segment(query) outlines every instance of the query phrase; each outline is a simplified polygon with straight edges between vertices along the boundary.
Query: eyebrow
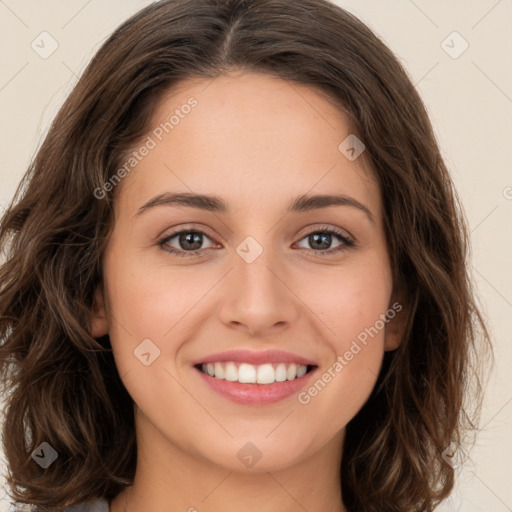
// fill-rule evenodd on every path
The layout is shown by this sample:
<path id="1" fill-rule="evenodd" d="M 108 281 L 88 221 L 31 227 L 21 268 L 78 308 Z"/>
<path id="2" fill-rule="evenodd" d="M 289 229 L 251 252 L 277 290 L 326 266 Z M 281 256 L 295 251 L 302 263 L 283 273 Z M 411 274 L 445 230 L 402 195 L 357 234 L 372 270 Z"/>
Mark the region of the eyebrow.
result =
<path id="1" fill-rule="evenodd" d="M 183 206 L 221 214 L 231 214 L 232 211 L 228 204 L 221 198 L 217 196 L 191 193 L 163 193 L 152 198 L 139 208 L 134 217 L 138 216 L 150 209 L 161 206 L 166 206 L 179 205 Z M 359 209 L 364 212 L 371 222 L 375 224 L 375 219 L 370 209 L 360 202 L 350 196 L 344 195 L 311 195 L 305 194 L 293 200 L 288 206 L 286 210 L 287 213 L 296 212 L 303 212 L 335 206 L 347 206 Z"/>

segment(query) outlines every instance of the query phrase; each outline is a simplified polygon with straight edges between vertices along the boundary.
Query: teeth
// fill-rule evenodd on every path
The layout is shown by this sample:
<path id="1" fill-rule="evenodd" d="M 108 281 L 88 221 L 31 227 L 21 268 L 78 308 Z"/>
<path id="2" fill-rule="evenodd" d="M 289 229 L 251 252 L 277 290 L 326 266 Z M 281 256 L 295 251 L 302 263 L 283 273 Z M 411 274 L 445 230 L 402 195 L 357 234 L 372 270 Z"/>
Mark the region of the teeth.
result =
<path id="1" fill-rule="evenodd" d="M 238 379 L 238 371 L 235 365 L 235 364 L 230 362 L 226 366 L 225 371 L 225 375 L 224 379 L 228 381 L 237 381 Z"/>
<path id="2" fill-rule="evenodd" d="M 215 378 L 234 382 L 260 384 L 271 384 L 275 382 L 282 382 L 288 380 L 293 380 L 301 377 L 307 373 L 307 365 L 298 365 L 294 363 L 288 364 L 282 363 L 274 364 L 268 363 L 260 365 L 254 365 L 246 363 L 240 363 L 230 362 L 224 363 L 217 362 L 213 363 L 202 364 L 201 368 L 202 372 Z"/>
<path id="3" fill-rule="evenodd" d="M 292 380 L 297 374 L 297 365 L 293 363 L 288 367 L 287 372 L 287 378 L 288 380 Z"/>
<path id="4" fill-rule="evenodd" d="M 224 369 L 222 365 L 222 364 L 217 362 L 217 363 L 214 364 L 214 374 L 212 374 L 216 376 L 220 379 L 224 379 L 225 375 Z"/>
<path id="5" fill-rule="evenodd" d="M 238 381 L 241 383 L 256 383 L 257 373 L 257 369 L 253 365 L 242 363 L 238 369 Z"/>
<path id="6" fill-rule="evenodd" d="M 286 381 L 287 379 L 287 372 L 286 365 L 284 364 L 279 364 L 276 369 L 275 372 L 275 380 L 279 382 Z"/>

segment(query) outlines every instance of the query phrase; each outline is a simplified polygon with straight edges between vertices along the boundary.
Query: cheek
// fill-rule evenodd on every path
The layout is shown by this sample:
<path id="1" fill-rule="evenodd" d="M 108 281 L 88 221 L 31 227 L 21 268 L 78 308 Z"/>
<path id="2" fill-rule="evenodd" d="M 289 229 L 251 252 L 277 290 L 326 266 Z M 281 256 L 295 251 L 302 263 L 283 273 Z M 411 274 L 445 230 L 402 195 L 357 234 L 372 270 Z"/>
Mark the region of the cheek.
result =
<path id="1" fill-rule="evenodd" d="M 193 277 L 193 272 L 170 271 L 166 269 L 144 264 L 143 260 L 116 258 L 113 253 L 110 264 L 106 263 L 106 286 L 108 290 L 111 321 L 109 334 L 118 371 L 125 387 L 138 407 L 149 417 L 156 417 L 161 413 L 171 410 L 187 411 L 191 406 L 190 397 L 179 384 L 171 364 L 186 336 L 184 329 L 188 323 L 187 313 L 195 312 L 190 318 L 194 319 L 200 308 L 194 309 L 209 288 L 213 286 L 215 279 L 211 277 L 212 285 L 205 281 L 209 278 Z M 165 423 L 165 415 L 160 419 Z M 166 396 L 161 396 L 164 389 Z"/>
<path id="2" fill-rule="evenodd" d="M 382 362 L 386 327 L 388 323 L 385 316 L 388 311 L 392 287 L 392 279 L 390 269 L 384 264 L 376 260 L 372 262 L 366 261 L 366 265 L 341 268 L 335 273 L 328 276 L 319 274 L 311 277 L 316 286 L 303 286 L 301 293 L 306 302 L 321 320 L 320 327 L 324 339 L 329 345 L 331 357 L 320 370 L 315 381 L 298 397 L 301 404 L 325 411 L 317 414 L 324 414 L 333 418 L 333 428 L 340 428 L 350 421 L 367 400 L 376 382 Z"/>
<path id="3" fill-rule="evenodd" d="M 213 289 L 218 281 L 218 276 L 205 268 L 200 270 L 200 266 L 178 267 L 171 268 L 135 257 L 121 257 L 113 252 L 105 263 L 106 287 L 108 291 L 111 318 L 110 331 L 110 338 L 121 375 L 134 367 L 138 368 L 140 361 L 134 358 L 134 353 L 143 341 L 149 339 L 157 347 L 153 350 L 163 356 L 160 360 L 173 358 L 181 342 L 175 334 L 180 332 L 180 337 L 185 338 L 184 329 L 188 332 L 192 325 L 203 320 L 201 304 L 209 290 Z"/>
<path id="4" fill-rule="evenodd" d="M 330 344 L 339 354 L 350 348 L 351 341 L 359 337 L 364 338 L 364 333 L 380 320 L 380 315 L 385 314 L 389 306 L 392 288 L 392 277 L 385 258 L 370 257 L 346 266 L 333 267 L 328 273 L 323 269 L 308 272 L 306 280 L 303 275 L 298 276 L 293 288 L 304 302 L 317 318 L 323 336 L 330 340 Z M 379 322 L 380 330 L 383 331 L 381 322 Z"/>

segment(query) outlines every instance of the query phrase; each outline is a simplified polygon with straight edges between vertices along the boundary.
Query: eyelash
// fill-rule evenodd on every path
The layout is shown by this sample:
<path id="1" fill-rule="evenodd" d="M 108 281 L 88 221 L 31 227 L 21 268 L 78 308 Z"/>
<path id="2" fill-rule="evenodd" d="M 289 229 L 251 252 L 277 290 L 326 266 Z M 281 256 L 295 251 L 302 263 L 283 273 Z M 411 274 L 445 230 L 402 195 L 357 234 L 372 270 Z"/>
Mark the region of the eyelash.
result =
<path id="1" fill-rule="evenodd" d="M 314 234 L 334 234 L 343 244 L 334 249 L 318 250 L 309 249 L 309 251 L 320 256 L 328 256 L 333 254 L 342 252 L 356 245 L 355 242 L 347 237 L 341 232 L 333 228 L 325 228 L 321 227 L 306 234 L 300 239 L 300 241 Z M 170 240 L 183 233 L 193 233 L 203 235 L 209 239 L 210 237 L 203 231 L 195 229 L 183 229 L 170 234 L 158 241 L 158 245 L 167 252 L 180 257 L 192 257 L 209 249 L 202 249 L 194 251 L 188 251 L 178 250 L 174 248 L 170 248 L 167 244 Z"/>

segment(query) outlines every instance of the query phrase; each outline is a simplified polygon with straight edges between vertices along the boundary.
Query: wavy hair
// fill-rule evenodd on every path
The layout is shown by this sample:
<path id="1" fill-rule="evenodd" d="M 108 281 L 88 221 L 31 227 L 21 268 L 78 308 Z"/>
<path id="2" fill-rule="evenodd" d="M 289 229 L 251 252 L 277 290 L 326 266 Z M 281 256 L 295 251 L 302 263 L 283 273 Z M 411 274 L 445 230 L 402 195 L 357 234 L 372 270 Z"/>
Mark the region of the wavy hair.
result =
<path id="1" fill-rule="evenodd" d="M 451 443 L 462 444 L 478 418 L 482 397 L 481 355 L 490 345 L 490 337 L 468 274 L 469 239 L 463 210 L 440 152 L 426 109 L 405 70 L 387 46 L 358 18 L 326 0 L 164 0 L 148 6 L 122 24 L 98 50 L 54 120 L 0 223 L 0 244 L 3 260 L 0 272 L 0 379 L 5 406 L 3 436 L 11 494 L 18 503 L 32 503 L 40 510 L 57 510 L 98 496 L 110 500 L 133 481 L 137 459 L 133 403 L 117 372 L 108 335 L 95 340 L 91 335 L 90 320 L 95 291 L 102 283 L 102 259 L 113 225 L 113 189 L 97 200 L 97 191 L 115 175 L 128 151 L 147 133 L 152 113 L 165 93 L 186 78 L 214 78 L 233 70 L 261 72 L 322 90 L 349 116 L 353 130 L 367 147 L 362 158 L 379 182 L 382 195 L 385 227 L 395 289 L 403 293 L 407 324 L 400 348 L 385 354 L 380 376 L 369 399 L 347 427 L 341 469 L 343 499 L 350 512 L 429 512 L 451 493 L 455 472 L 444 453 Z M 42 442 L 48 442 L 58 453 L 59 462 L 43 470 L 30 456 Z"/>

